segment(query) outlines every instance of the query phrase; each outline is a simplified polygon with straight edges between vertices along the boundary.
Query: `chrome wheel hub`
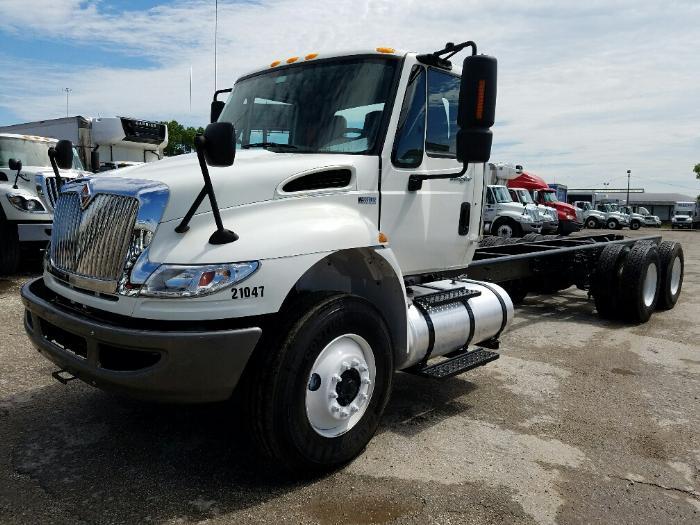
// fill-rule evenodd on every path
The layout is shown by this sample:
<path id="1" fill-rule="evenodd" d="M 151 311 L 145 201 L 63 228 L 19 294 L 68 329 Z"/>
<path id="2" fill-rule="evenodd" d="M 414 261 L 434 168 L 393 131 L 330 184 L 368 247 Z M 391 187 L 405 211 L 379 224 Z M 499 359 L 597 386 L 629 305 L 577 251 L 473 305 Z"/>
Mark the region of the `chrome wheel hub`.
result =
<path id="1" fill-rule="evenodd" d="M 498 227 L 497 232 L 496 232 L 498 236 L 506 238 L 509 238 L 513 236 L 513 230 L 511 226 L 507 224 L 505 224 Z"/>
<path id="2" fill-rule="evenodd" d="M 673 296 L 677 295 L 680 287 L 681 276 L 682 270 L 680 257 L 676 257 L 673 263 L 671 272 L 671 276 L 670 291 Z"/>
<path id="3" fill-rule="evenodd" d="M 352 429 L 363 416 L 370 402 L 374 387 L 376 372 L 374 356 L 369 343 L 358 334 L 345 334 L 331 341 L 320 353 L 313 365 L 308 379 L 305 400 L 307 417 L 313 429 L 322 436 L 332 438 L 343 434 Z"/>
<path id="4" fill-rule="evenodd" d="M 658 273 L 656 264 L 650 264 L 647 269 L 643 286 L 643 298 L 645 306 L 648 307 L 652 305 L 656 295 L 658 279 Z"/>

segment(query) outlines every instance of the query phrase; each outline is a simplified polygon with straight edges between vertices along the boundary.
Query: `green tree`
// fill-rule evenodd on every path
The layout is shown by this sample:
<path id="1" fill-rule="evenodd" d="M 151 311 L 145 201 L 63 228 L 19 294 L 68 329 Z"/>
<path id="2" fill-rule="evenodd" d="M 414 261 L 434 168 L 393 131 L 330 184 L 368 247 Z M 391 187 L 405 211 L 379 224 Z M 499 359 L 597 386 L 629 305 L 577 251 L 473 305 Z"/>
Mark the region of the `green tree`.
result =
<path id="1" fill-rule="evenodd" d="M 700 179 L 700 163 L 699 163 L 694 166 L 693 171 L 695 172 L 696 176 L 696 178 Z"/>
<path id="2" fill-rule="evenodd" d="M 186 127 L 174 120 L 166 122 L 168 130 L 168 144 L 164 150 L 165 156 L 173 156 L 192 152 L 194 139 L 197 134 L 203 133 L 203 128 Z"/>

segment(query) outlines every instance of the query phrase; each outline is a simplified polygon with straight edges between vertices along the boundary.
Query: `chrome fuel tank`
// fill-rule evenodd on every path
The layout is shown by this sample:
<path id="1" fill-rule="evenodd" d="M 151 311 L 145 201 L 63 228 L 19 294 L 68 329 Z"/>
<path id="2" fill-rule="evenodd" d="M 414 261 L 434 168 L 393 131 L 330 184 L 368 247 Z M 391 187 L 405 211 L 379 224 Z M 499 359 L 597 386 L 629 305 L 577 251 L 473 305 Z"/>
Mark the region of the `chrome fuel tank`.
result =
<path id="1" fill-rule="evenodd" d="M 430 357 L 441 356 L 467 346 L 498 338 L 511 322 L 514 314 L 512 301 L 503 288 L 494 284 L 465 279 L 463 280 L 443 280 L 412 287 L 412 303 L 408 309 L 409 347 L 407 358 L 398 368 L 407 368 L 420 362 L 429 353 Z"/>

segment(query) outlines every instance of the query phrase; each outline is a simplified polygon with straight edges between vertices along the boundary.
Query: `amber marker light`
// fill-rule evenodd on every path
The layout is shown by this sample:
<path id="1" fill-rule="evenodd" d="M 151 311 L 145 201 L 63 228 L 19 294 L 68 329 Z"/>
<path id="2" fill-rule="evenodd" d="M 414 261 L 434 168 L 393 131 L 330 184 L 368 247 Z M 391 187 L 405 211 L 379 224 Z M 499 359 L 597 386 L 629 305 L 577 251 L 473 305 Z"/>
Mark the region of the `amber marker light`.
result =
<path id="1" fill-rule="evenodd" d="M 377 46 L 376 51 L 380 53 L 391 54 L 395 53 L 395 49 L 391 47 L 378 47 Z"/>
<path id="2" fill-rule="evenodd" d="M 482 79 L 478 81 L 477 96 L 476 114 L 475 116 L 477 120 L 481 120 L 483 117 L 484 108 L 485 88 L 486 81 Z"/>
<path id="3" fill-rule="evenodd" d="M 270 65 L 270 67 L 274 67 L 278 66 L 281 62 L 280 60 L 274 60 Z"/>
<path id="4" fill-rule="evenodd" d="M 310 60 L 315 59 L 318 55 L 318 53 L 310 53 L 305 56 L 305 60 Z"/>
<path id="5" fill-rule="evenodd" d="M 296 62 L 299 58 L 298 56 L 294 56 L 287 59 L 286 62 L 289 64 Z"/>
<path id="6" fill-rule="evenodd" d="M 388 238 L 386 234 L 382 232 L 379 232 L 378 237 L 378 242 L 381 243 L 386 243 L 388 242 Z"/>

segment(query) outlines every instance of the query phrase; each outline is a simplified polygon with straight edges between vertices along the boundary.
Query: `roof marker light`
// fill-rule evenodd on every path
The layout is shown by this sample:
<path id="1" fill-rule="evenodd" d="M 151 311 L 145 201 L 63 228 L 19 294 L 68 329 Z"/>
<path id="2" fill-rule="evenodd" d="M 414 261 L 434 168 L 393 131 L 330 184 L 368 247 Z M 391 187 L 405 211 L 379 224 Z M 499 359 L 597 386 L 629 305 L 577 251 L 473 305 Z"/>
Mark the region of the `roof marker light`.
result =
<path id="1" fill-rule="evenodd" d="M 270 65 L 270 67 L 274 67 L 278 66 L 281 62 L 280 60 L 274 60 Z"/>
<path id="2" fill-rule="evenodd" d="M 311 60 L 317 57 L 318 55 L 318 53 L 310 53 L 305 56 L 305 60 Z"/>
<path id="3" fill-rule="evenodd" d="M 298 56 L 294 56 L 287 59 L 286 62 L 289 64 L 293 63 L 297 61 L 299 57 Z"/>
<path id="4" fill-rule="evenodd" d="M 391 54 L 395 53 L 395 49 L 391 47 L 378 47 L 377 46 L 376 51 L 380 53 Z"/>

